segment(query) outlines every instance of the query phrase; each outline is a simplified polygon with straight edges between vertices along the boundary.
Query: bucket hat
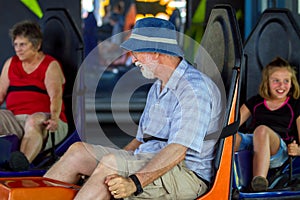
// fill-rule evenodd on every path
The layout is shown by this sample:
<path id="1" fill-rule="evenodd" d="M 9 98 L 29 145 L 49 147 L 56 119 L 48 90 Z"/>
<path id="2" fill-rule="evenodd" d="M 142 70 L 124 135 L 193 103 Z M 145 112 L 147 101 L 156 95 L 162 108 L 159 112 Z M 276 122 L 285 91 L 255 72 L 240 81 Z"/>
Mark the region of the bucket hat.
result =
<path id="1" fill-rule="evenodd" d="M 124 41 L 120 46 L 125 49 L 129 51 L 140 52 L 156 52 L 170 55 L 175 56 L 183 57 L 184 54 L 177 41 L 177 33 L 174 25 L 170 22 L 166 20 L 158 18 L 148 17 L 150 18 L 144 18 L 137 21 L 128 40 Z"/>

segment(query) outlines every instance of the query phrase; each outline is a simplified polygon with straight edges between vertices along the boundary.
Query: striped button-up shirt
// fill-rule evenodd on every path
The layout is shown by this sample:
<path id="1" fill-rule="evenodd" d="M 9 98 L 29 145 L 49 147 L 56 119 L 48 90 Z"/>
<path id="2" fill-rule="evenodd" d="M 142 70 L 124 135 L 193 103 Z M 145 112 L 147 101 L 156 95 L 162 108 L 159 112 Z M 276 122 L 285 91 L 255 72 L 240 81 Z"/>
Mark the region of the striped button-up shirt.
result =
<path id="1" fill-rule="evenodd" d="M 175 70 L 162 91 L 161 92 L 161 81 L 157 80 L 153 85 L 149 91 L 146 105 L 139 124 L 138 132 L 136 137 L 139 141 L 143 142 L 134 153 L 157 153 L 167 145 L 173 143 L 181 144 L 188 147 L 185 159 L 186 166 L 193 171 L 206 180 L 210 181 L 212 174 L 212 161 L 214 157 L 214 147 L 217 139 L 207 140 L 203 138 L 208 134 L 220 131 L 223 124 L 223 118 L 221 93 L 216 85 L 210 78 L 193 67 L 183 60 Z M 153 136 L 161 139 L 156 139 L 145 142 L 144 137 Z"/>

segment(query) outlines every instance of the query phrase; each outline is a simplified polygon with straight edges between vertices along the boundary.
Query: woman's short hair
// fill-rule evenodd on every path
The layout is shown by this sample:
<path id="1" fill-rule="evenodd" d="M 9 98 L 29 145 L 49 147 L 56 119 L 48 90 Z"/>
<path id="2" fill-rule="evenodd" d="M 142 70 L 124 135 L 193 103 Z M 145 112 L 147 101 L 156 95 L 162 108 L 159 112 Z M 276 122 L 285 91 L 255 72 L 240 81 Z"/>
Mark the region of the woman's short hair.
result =
<path id="1" fill-rule="evenodd" d="M 300 95 L 300 90 L 296 75 L 296 71 L 287 61 L 280 57 L 276 57 L 276 58 L 266 65 L 262 72 L 262 80 L 259 87 L 259 93 L 262 97 L 266 99 L 270 99 L 271 98 L 269 90 L 269 78 L 271 74 L 279 68 L 285 68 L 290 72 L 291 76 L 291 88 L 288 94 L 288 96 L 293 96 L 293 98 L 298 99 Z"/>
<path id="2" fill-rule="evenodd" d="M 13 43 L 17 36 L 22 36 L 28 39 L 36 49 L 37 47 L 39 51 L 41 49 L 43 37 L 42 32 L 38 23 L 34 21 L 25 20 L 15 24 L 9 31 L 9 34 Z"/>

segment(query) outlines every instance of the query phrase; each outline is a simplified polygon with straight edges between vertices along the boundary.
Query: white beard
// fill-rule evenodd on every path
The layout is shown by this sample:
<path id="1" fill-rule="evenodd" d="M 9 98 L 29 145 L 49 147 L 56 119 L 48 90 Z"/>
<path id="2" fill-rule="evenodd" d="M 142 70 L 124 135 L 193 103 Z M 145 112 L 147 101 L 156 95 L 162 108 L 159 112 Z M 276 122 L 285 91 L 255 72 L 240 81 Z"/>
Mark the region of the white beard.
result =
<path id="1" fill-rule="evenodd" d="M 153 71 L 146 65 L 141 63 L 142 62 L 137 61 L 136 63 L 135 61 L 135 65 L 141 68 L 142 75 L 146 78 L 149 79 L 154 79 L 156 78 Z"/>

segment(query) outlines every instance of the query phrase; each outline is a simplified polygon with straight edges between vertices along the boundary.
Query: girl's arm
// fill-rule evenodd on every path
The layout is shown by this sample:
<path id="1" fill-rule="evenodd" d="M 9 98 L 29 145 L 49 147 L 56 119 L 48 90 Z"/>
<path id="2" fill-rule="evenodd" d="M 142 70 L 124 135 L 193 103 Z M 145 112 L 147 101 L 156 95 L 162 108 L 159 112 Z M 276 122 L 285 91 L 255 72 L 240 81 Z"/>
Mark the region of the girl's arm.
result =
<path id="1" fill-rule="evenodd" d="M 244 104 L 243 104 L 240 109 L 240 127 L 246 120 L 247 122 L 247 120 L 251 115 L 251 113 L 247 106 Z"/>
<path id="2" fill-rule="evenodd" d="M 299 156 L 300 154 L 300 148 L 295 139 L 293 142 L 288 145 L 288 154 L 291 156 Z M 296 121 L 298 136 L 298 141 L 300 141 L 300 116 L 298 116 L 298 119 L 297 117 Z"/>

